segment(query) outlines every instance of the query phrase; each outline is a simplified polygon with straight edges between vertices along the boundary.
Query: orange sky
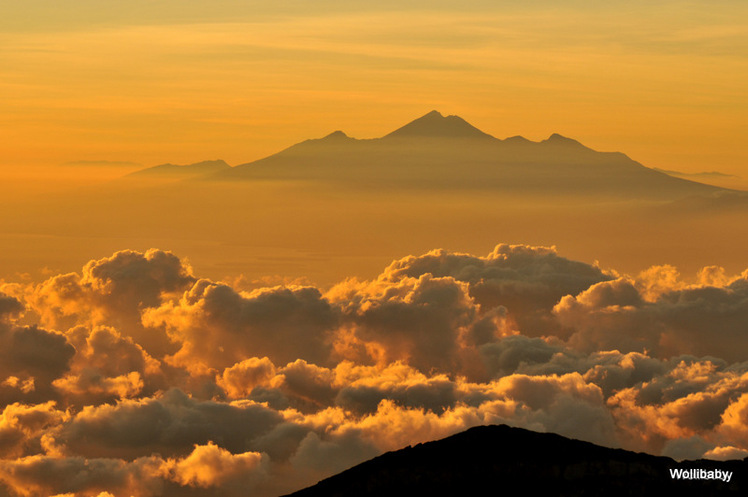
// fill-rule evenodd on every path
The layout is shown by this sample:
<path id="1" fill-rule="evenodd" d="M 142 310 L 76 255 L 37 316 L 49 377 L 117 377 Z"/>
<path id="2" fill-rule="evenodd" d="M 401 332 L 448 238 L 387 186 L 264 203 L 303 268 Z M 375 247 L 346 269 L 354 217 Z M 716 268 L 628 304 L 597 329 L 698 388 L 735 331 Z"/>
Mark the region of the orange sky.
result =
<path id="1" fill-rule="evenodd" d="M 514 183 L 484 185 L 472 169 L 432 168 L 434 189 L 420 179 L 389 190 L 379 184 L 268 176 L 268 180 L 225 184 L 162 178 L 101 182 L 146 166 L 221 158 L 235 166 L 339 129 L 357 138 L 379 137 L 434 109 L 461 117 L 498 139 L 518 135 L 537 141 L 559 132 L 599 151 L 622 151 L 646 166 L 685 172 L 716 171 L 741 176 L 723 181 L 748 189 L 748 1 L 692 1 L 474 0 L 467 6 L 452 0 L 313 0 L 212 0 L 9 0 L 0 2 L 0 382 L 0 489 L 26 497 L 76 495 L 83 497 L 219 494 L 270 497 L 296 490 L 386 451 L 446 436 L 475 425 L 504 423 L 678 459 L 742 459 L 748 455 L 748 273 L 745 256 L 748 239 L 744 198 L 731 192 L 676 198 L 644 195 L 634 179 L 617 197 L 578 182 L 580 167 L 555 171 L 560 187 L 513 189 Z M 569 142 L 556 139 L 533 162 L 570 147 Z M 443 150 L 424 140 L 422 166 Z M 338 148 L 335 138 L 308 147 L 321 152 Z M 637 170 L 618 156 L 602 166 Z M 475 181 L 454 183 L 441 169 Z M 414 171 L 412 160 L 397 169 Z"/>
<path id="2" fill-rule="evenodd" d="M 356 138 L 378 137 L 432 109 L 460 116 L 499 138 L 520 134 L 538 141 L 557 131 L 599 150 L 620 150 L 648 166 L 692 172 L 717 170 L 747 177 L 748 150 L 742 133 L 748 126 L 748 6 L 743 2 L 627 2 L 625 9 L 574 2 L 533 2 L 520 7 L 504 2 L 474 2 L 469 9 L 454 2 L 385 2 L 373 7 L 352 1 L 344 8 L 335 2 L 284 2 L 282 8 L 225 0 L 201 6 L 198 2 L 128 2 L 128 8 L 85 0 L 63 8 L 53 1 L 5 2 L 0 9 L 0 107 L 3 176 L 18 165 L 87 160 L 133 161 L 148 165 L 165 162 L 183 163 L 220 157 L 233 164 L 256 159 L 307 138 L 318 137 L 340 128 Z"/>

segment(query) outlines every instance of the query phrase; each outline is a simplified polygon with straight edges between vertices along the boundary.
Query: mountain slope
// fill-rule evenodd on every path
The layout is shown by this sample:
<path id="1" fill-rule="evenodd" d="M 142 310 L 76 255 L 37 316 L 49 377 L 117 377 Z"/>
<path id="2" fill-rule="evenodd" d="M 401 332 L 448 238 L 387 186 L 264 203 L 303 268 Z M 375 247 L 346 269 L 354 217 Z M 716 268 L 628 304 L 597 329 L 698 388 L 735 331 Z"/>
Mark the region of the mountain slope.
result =
<path id="1" fill-rule="evenodd" d="M 496 139 L 492 136 L 487 134 L 476 128 L 458 116 L 451 115 L 446 117 L 441 115 L 438 111 L 434 110 L 423 116 L 384 136 L 383 138 L 439 137 L 460 138 L 471 138 Z"/>
<path id="2" fill-rule="evenodd" d="M 269 157 L 206 175 L 202 179 L 229 181 L 256 180 L 282 180 L 339 183 L 351 186 L 393 189 L 474 189 L 522 193 L 598 196 L 617 199 L 646 198 L 667 200 L 692 195 L 711 195 L 725 190 L 671 176 L 645 167 L 620 153 L 597 152 L 572 139 L 556 134 L 541 142 L 533 142 L 520 137 L 499 140 L 479 130 L 457 116 L 443 116 L 435 110 L 381 138 L 364 140 L 353 139 L 338 131 L 320 139 L 304 141 Z"/>
<path id="3" fill-rule="evenodd" d="M 209 160 L 187 165 L 163 164 L 136 171 L 127 175 L 128 178 L 153 179 L 181 179 L 208 175 L 232 168 L 224 160 Z"/>
<path id="4" fill-rule="evenodd" d="M 501 425 L 477 427 L 447 438 L 384 454 L 291 495 L 295 497 L 454 495 L 485 495 L 487 488 L 494 495 L 514 495 L 519 488 L 523 495 L 550 496 L 581 496 L 744 495 L 748 489 L 748 460 L 720 462 L 706 460 L 677 462 L 671 459 L 617 449 L 606 448 L 553 434 L 541 433 Z M 698 469 L 728 471 L 732 474 L 729 482 L 718 480 L 679 480 L 671 478 L 671 470 Z"/>

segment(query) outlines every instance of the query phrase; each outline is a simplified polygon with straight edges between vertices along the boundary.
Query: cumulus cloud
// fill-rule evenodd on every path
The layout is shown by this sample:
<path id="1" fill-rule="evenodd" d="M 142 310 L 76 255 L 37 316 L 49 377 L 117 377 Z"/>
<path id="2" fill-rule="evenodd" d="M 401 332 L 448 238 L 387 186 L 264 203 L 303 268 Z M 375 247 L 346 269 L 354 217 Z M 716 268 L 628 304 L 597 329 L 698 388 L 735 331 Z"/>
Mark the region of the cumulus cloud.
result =
<path id="1" fill-rule="evenodd" d="M 721 414 L 721 423 L 718 429 L 720 433 L 728 439 L 733 441 L 742 448 L 748 448 L 748 392 L 742 394 L 732 402 Z"/>
<path id="2" fill-rule="evenodd" d="M 703 458 L 707 459 L 723 461 L 737 459 L 743 459 L 748 456 L 748 450 L 739 448 L 732 446 L 724 446 L 720 447 L 716 447 L 704 453 Z"/>
<path id="3" fill-rule="evenodd" d="M 49 495 L 104 496 L 120 495 L 157 496 L 166 492 L 172 495 L 191 495 L 189 487 L 205 489 L 233 483 L 231 495 L 240 495 L 239 488 L 246 492 L 247 485 L 262 479 L 264 470 L 262 454 L 251 452 L 232 454 L 210 442 L 206 445 L 196 445 L 190 454 L 182 458 L 165 458 L 155 455 L 129 461 L 113 458 L 52 457 L 39 455 L 20 458 L 12 461 L 0 460 L 0 478 L 17 496 L 40 497 Z"/>
<path id="4" fill-rule="evenodd" d="M 369 345 L 368 350 L 373 352 L 374 359 L 382 364 L 398 360 L 407 362 L 427 371 L 434 368 L 444 371 L 459 370 L 460 344 L 477 319 L 478 309 L 468 293 L 468 285 L 447 277 L 437 278 L 427 274 L 415 278 L 409 277 L 391 284 L 355 289 L 355 301 L 345 305 L 345 321 L 349 324 L 355 339 Z M 355 353 L 338 346 L 338 352 L 347 357 L 355 357 Z M 343 289 L 337 288 L 336 293 Z"/>
<path id="5" fill-rule="evenodd" d="M 201 401 L 193 398 L 178 390 L 171 390 L 163 394 L 148 398 L 123 400 L 114 405 L 106 404 L 85 407 L 67 423 L 51 434 L 56 444 L 65 447 L 69 451 L 89 457 L 124 457 L 130 459 L 146 456 L 156 452 L 168 457 L 186 454 L 192 447 L 212 441 L 235 453 L 241 453 L 251 449 L 251 441 L 269 431 L 283 419 L 280 413 L 262 405 L 249 401 L 230 403 L 209 400 Z"/>
<path id="6" fill-rule="evenodd" d="M 578 294 L 565 296 L 554 307 L 553 312 L 561 325 L 570 330 L 569 344 L 582 350 L 617 349 L 627 351 L 648 351 L 659 357 L 668 357 L 681 354 L 711 355 L 731 361 L 743 361 L 748 344 L 748 336 L 745 332 L 745 324 L 748 319 L 748 280 L 745 274 L 723 287 L 694 285 L 659 293 L 654 301 L 646 301 L 633 281 L 623 278 L 597 284 Z"/>
<path id="7" fill-rule="evenodd" d="M 164 300 L 186 289 L 195 281 L 191 268 L 172 253 L 159 250 L 152 249 L 144 253 L 128 250 L 118 252 L 107 258 L 91 261 L 84 266 L 82 274 L 72 273 L 55 276 L 35 287 L 27 297 L 29 305 L 39 314 L 41 323 L 54 329 L 66 329 L 78 324 L 87 325 L 110 324 L 132 337 L 147 350 L 157 357 L 172 350 L 166 336 L 143 328 L 141 324 L 141 309 L 159 306 Z"/>
<path id="8" fill-rule="evenodd" d="M 4 293 L 0 293 L 0 322 L 8 319 L 14 315 L 21 313 L 24 309 L 23 304 L 17 299 L 11 296 L 5 295 Z"/>
<path id="9" fill-rule="evenodd" d="M 252 357 L 225 369 L 222 374 L 217 380 L 217 384 L 226 391 L 229 397 L 234 398 L 240 398 L 249 396 L 255 387 L 268 383 L 271 379 L 275 377 L 276 369 L 271 360 L 267 357 L 258 358 Z"/>
<path id="10" fill-rule="evenodd" d="M 183 486 L 190 486 L 206 488 L 224 484 L 226 481 L 241 475 L 253 474 L 261 467 L 263 460 L 263 455 L 256 452 L 249 452 L 233 454 L 209 441 L 207 445 L 195 445 L 194 449 L 190 455 L 180 459 L 169 459 L 163 463 L 160 472 L 169 479 Z"/>
<path id="11" fill-rule="evenodd" d="M 422 409 L 434 412 L 440 413 L 456 405 L 463 392 L 460 392 L 460 384 L 450 380 L 444 375 L 427 376 L 402 364 L 394 364 L 379 371 L 371 371 L 371 367 L 358 373 L 364 373 L 348 385 L 341 387 L 336 397 L 336 404 L 351 411 L 362 414 L 375 412 L 382 401 L 386 399 L 394 401 L 397 405 Z"/>
<path id="12" fill-rule="evenodd" d="M 226 285 L 200 280 L 186 292 L 178 302 L 168 302 L 159 307 L 145 310 L 142 317 L 144 325 L 156 329 L 164 329 L 173 342 L 180 345 L 179 350 L 168 358 L 169 362 L 197 372 L 206 372 L 214 368 L 222 369 L 231 366 L 247 357 L 266 356 L 277 362 L 289 362 L 298 358 L 325 363 L 331 351 L 327 334 L 336 324 L 336 313 L 315 287 L 278 287 L 256 290 L 248 294 L 240 293 Z"/>
<path id="13" fill-rule="evenodd" d="M 16 403 L 5 406 L 0 417 L 0 458 L 17 457 L 26 455 L 34 451 L 41 442 L 41 437 L 48 428 L 57 426 L 70 417 L 68 413 L 57 409 L 54 400 L 42 404 L 28 405 Z"/>
<path id="14" fill-rule="evenodd" d="M 166 386 L 166 380 L 159 361 L 150 356 L 142 347 L 134 342 L 132 338 L 123 336 L 113 328 L 105 326 L 96 326 L 92 329 L 82 326 L 77 326 L 67 331 L 67 339 L 75 347 L 76 353 L 71 363 L 70 370 L 67 374 L 53 381 L 52 385 L 57 389 L 68 402 L 80 405 L 112 401 L 118 398 L 130 398 L 142 393 L 151 393 Z"/>
<path id="15" fill-rule="evenodd" d="M 0 460 L 0 480 L 7 485 L 14 494 L 25 497 L 41 497 L 50 495 L 69 494 L 84 496 L 97 496 L 104 492 L 112 492 L 118 494 L 150 496 L 162 494 L 163 484 L 157 476 L 161 462 L 156 458 L 145 458 L 129 462 L 118 459 L 87 459 L 80 457 L 59 458 L 41 455 L 36 455 L 12 460 Z"/>
<path id="16" fill-rule="evenodd" d="M 741 437 L 732 429 L 740 422 L 741 403 L 748 386 L 748 365 L 742 364 L 727 366 L 724 362 L 706 358 L 687 357 L 674 358 L 666 362 L 667 368 L 665 373 L 629 388 L 621 389 L 609 397 L 607 402 L 617 422 L 618 428 L 644 449 L 654 452 L 660 451 L 671 440 L 699 436 L 718 445 L 728 440 L 740 441 Z"/>
<path id="17" fill-rule="evenodd" d="M 0 401 L 4 404 L 21 401 L 28 402 L 41 402 L 58 399 L 51 383 L 67 371 L 75 350 L 62 334 L 42 329 L 35 326 L 24 326 L 4 325 L 0 323 L 0 391 Z"/>
<path id="18" fill-rule="evenodd" d="M 325 291 L 293 281 L 267 287 L 259 281 L 245 287 L 195 277 L 186 262 L 165 251 L 124 251 L 88 263 L 81 272 L 54 276 L 39 284 L 4 284 L 0 307 L 0 481 L 12 495 L 140 496 L 179 495 L 276 495 L 290 492 L 385 451 L 449 435 L 479 424 L 502 423 L 678 458 L 739 458 L 748 453 L 748 334 L 748 272 L 730 278 L 721 267 L 705 267 L 692 282 L 684 282 L 674 267 L 659 266 L 630 277 L 559 256 L 553 248 L 501 244 L 485 257 L 439 250 L 395 261 L 372 281 L 346 280 Z"/>
<path id="19" fill-rule="evenodd" d="M 550 311 L 562 296 L 583 292 L 593 284 L 613 278 L 598 267 L 567 259 L 558 255 L 554 247 L 536 247 L 524 245 L 499 244 L 491 253 L 484 257 L 453 253 L 442 250 L 436 250 L 421 256 L 410 256 L 394 262 L 379 276 L 378 281 L 393 282 L 406 277 L 418 277 L 425 274 L 430 274 L 435 277 L 449 277 L 468 284 L 470 295 L 484 310 L 501 306 L 506 308 L 517 329 L 531 336 L 539 335 L 547 329 Z"/>

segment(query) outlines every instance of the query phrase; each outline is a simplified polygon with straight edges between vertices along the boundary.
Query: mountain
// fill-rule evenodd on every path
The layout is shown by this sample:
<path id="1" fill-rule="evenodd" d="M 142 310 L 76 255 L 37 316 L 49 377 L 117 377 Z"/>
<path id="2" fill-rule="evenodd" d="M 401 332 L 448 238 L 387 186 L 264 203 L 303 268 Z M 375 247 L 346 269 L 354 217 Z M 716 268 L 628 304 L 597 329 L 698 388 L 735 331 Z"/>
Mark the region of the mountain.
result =
<path id="1" fill-rule="evenodd" d="M 707 460 L 677 462 L 669 458 L 603 447 L 549 433 L 541 433 L 501 425 L 476 427 L 447 438 L 387 453 L 290 495 L 295 497 L 378 496 L 440 496 L 515 495 L 521 489 L 521 495 L 544 496 L 658 496 L 669 495 L 688 496 L 745 495 L 748 490 L 748 460 L 719 462 Z M 671 472 L 686 470 L 717 470 L 731 472 L 730 481 L 699 479 L 672 479 Z"/>
<path id="2" fill-rule="evenodd" d="M 445 117 L 435 110 L 423 116 L 390 133 L 382 138 L 401 138 L 422 137 L 473 138 L 495 138 L 490 135 L 483 132 L 470 124 L 458 116 L 451 115 Z"/>
<path id="3" fill-rule="evenodd" d="M 229 169 L 232 167 L 222 160 L 209 160 L 187 165 L 179 165 L 167 163 L 136 171 L 127 175 L 128 178 L 151 179 L 178 179 L 191 178 L 214 174 L 220 171 Z"/>
<path id="4" fill-rule="evenodd" d="M 557 195 L 588 195 L 616 199 L 644 198 L 662 200 L 674 199 L 692 195 L 709 196 L 725 190 L 672 176 L 647 168 L 623 154 L 595 151 L 574 140 L 555 133 L 544 141 L 534 142 L 521 137 L 497 139 L 481 131 L 458 116 L 445 116 L 433 111 L 380 138 L 359 140 L 337 131 L 320 139 L 307 140 L 266 158 L 201 176 L 200 179 L 218 181 L 266 180 L 311 181 L 381 189 L 451 189 L 485 190 L 523 194 L 534 193 Z"/>
<path id="5" fill-rule="evenodd" d="M 653 168 L 653 170 L 667 174 L 672 176 L 688 178 L 720 179 L 731 178 L 738 178 L 738 176 L 729 174 L 722 173 L 718 171 L 713 171 L 693 173 L 687 173 L 678 171 L 668 170 L 657 168 Z"/>

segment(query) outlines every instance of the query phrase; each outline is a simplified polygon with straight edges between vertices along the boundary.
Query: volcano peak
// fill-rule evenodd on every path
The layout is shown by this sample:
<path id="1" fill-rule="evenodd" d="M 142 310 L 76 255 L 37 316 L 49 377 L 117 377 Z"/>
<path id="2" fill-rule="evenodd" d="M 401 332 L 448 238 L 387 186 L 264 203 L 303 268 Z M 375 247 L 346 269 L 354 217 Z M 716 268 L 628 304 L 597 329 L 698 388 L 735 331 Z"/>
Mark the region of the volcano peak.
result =
<path id="1" fill-rule="evenodd" d="M 433 109 L 432 111 L 396 130 L 388 134 L 383 138 L 391 138 L 396 137 L 400 138 L 413 137 L 450 138 L 494 138 L 478 129 L 460 117 L 455 115 L 451 115 L 445 116 Z"/>

